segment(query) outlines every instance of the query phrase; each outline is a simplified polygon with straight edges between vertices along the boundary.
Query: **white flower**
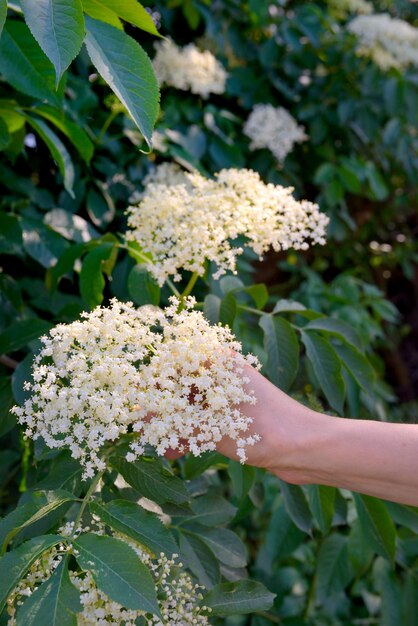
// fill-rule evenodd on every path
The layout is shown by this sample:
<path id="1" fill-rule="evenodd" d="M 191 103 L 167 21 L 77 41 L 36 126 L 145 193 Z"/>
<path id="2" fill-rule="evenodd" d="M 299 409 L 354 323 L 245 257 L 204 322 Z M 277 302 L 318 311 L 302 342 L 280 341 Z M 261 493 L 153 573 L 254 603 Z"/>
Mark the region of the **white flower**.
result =
<path id="1" fill-rule="evenodd" d="M 256 172 L 249 170 L 224 169 L 215 176 L 215 180 L 207 179 L 199 174 L 184 174 L 189 184 L 148 184 L 139 205 L 129 207 L 127 239 L 138 242 L 144 251 L 153 255 L 148 267 L 161 286 L 169 276 L 173 276 L 175 281 L 180 280 L 180 270 L 184 269 L 204 275 L 206 259 L 215 262 L 219 268 L 214 277 L 219 277 L 227 271 L 236 272 L 236 257 L 244 251 L 233 241 L 240 235 L 245 238 L 245 245 L 251 248 L 261 257 L 271 247 L 277 251 L 291 248 L 308 249 L 308 242 L 324 244 L 328 217 L 320 212 L 317 205 L 307 201 L 297 201 L 292 195 L 293 189 L 271 184 L 265 184 Z"/>
<path id="2" fill-rule="evenodd" d="M 393 18 L 388 14 L 361 15 L 355 18 L 348 24 L 348 30 L 358 37 L 359 42 L 358 53 L 364 55 L 370 56 L 375 63 L 384 70 L 393 67 L 400 69 L 412 65 L 418 65 L 418 29 L 401 19 Z"/>
<path id="3" fill-rule="evenodd" d="M 209 50 L 201 51 L 192 43 L 180 49 L 170 38 L 156 44 L 156 53 L 153 62 L 155 72 L 160 84 L 165 84 L 181 90 L 188 90 L 205 98 L 211 93 L 220 94 L 224 93 L 227 73 L 221 64 Z"/>
<path id="4" fill-rule="evenodd" d="M 307 138 L 303 127 L 298 125 L 296 120 L 291 115 L 288 111 L 281 107 L 276 108 L 270 104 L 256 104 L 252 111 L 244 126 L 244 133 L 251 139 L 250 148 L 253 150 L 262 148 L 266 148 L 271 151 L 280 164 L 283 162 L 288 154 L 292 151 L 295 143 L 304 142 Z"/>
<path id="5" fill-rule="evenodd" d="M 245 461 L 246 433 L 253 419 L 242 414 L 238 407 L 242 402 L 255 403 L 253 393 L 245 388 L 244 366 L 248 363 L 259 366 L 255 357 L 240 355 L 241 347 L 228 328 L 210 326 L 201 312 L 190 310 L 194 303 L 193 298 L 185 302 L 187 308 L 177 313 L 179 301 L 173 298 L 171 305 L 165 311 L 149 306 L 137 309 L 130 303 L 121 303 L 114 299 L 109 308 L 97 308 L 89 313 L 84 313 L 81 321 L 56 326 L 42 340 L 43 346 L 33 363 L 33 383 L 28 384 L 32 394 L 22 407 L 13 407 L 19 422 L 26 425 L 25 435 L 34 439 L 42 437 L 50 448 L 69 448 L 72 455 L 84 466 L 84 477 L 88 477 L 105 468 L 101 453 L 104 445 L 129 432 L 137 432 L 138 436 L 132 443 L 128 460 L 132 461 L 144 452 L 144 446 L 151 443 L 162 456 L 168 448 L 182 447 L 186 439 L 191 451 L 195 455 L 214 449 L 223 436 L 228 436 L 237 442 L 237 455 Z M 196 393 L 200 395 L 199 401 L 192 400 Z"/>
<path id="6" fill-rule="evenodd" d="M 138 543 L 119 533 L 112 533 L 113 536 L 123 541 L 133 549 L 142 563 L 146 565 L 154 579 L 160 612 L 163 618 L 163 623 L 158 616 L 147 614 L 143 611 L 127 609 L 110 598 L 96 586 L 94 579 L 89 571 L 69 571 L 69 576 L 72 583 L 80 592 L 81 612 L 76 613 L 77 626 L 118 626 L 122 623 L 126 626 L 135 626 L 139 617 L 149 626 L 208 626 L 209 622 L 202 613 L 205 608 L 199 605 L 204 587 L 195 584 L 187 573 L 183 570 L 176 554 L 169 558 L 163 552 L 155 559 Z M 31 567 L 28 573 L 18 584 L 8 598 L 7 610 L 9 615 L 8 626 L 16 626 L 16 611 L 26 598 L 36 592 L 40 584 L 48 580 L 62 560 L 62 555 L 71 551 L 71 546 L 61 545 L 47 551 Z M 76 535 L 89 531 L 101 535 L 105 535 L 103 524 L 93 521 L 92 527 L 78 528 Z M 70 536 L 73 524 L 69 523 L 58 531 L 65 536 Z"/>

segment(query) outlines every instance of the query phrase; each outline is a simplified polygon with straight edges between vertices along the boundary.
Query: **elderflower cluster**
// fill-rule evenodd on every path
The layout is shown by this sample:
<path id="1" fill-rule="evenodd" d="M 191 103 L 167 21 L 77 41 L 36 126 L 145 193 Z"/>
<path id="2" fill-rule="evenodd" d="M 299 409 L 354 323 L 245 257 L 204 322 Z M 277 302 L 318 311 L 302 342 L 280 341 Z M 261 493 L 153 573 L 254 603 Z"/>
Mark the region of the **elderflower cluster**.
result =
<path id="1" fill-rule="evenodd" d="M 307 138 L 303 127 L 298 125 L 297 122 L 288 111 L 281 107 L 275 107 L 270 104 L 256 104 L 252 111 L 244 126 L 244 132 L 251 140 L 250 149 L 254 150 L 262 148 L 270 150 L 279 163 L 283 163 L 287 155 L 292 151 L 295 144 L 305 141 Z"/>
<path id="2" fill-rule="evenodd" d="M 114 299 L 108 308 L 97 308 L 91 312 L 82 314 L 82 320 L 58 325 L 42 338 L 42 347 L 33 364 L 33 382 L 25 382 L 25 389 L 31 391 L 31 397 L 21 406 L 13 409 L 20 423 L 26 425 L 26 436 L 36 439 L 41 436 L 50 448 L 68 447 L 72 455 L 84 466 L 84 477 L 90 477 L 106 467 L 101 457 L 103 446 L 129 432 L 138 433 L 126 458 L 131 462 L 144 453 L 146 444 L 153 445 L 161 456 L 169 448 L 185 449 L 182 442 L 185 438 L 191 452 L 196 455 L 216 449 L 216 444 L 226 435 L 236 441 L 238 457 L 245 461 L 245 447 L 256 443 L 258 436 L 245 435 L 253 419 L 242 414 L 238 407 L 243 402 L 255 403 L 253 391 L 246 391 L 245 386 L 249 381 L 243 371 L 247 364 L 258 366 L 257 358 L 240 354 L 241 347 L 228 328 L 210 325 L 201 312 L 191 310 L 195 302 L 191 297 L 183 304 L 186 308 L 179 312 L 179 300 L 172 298 L 171 305 L 164 310 L 149 306 L 136 308 L 130 303 L 122 303 Z"/>
<path id="3" fill-rule="evenodd" d="M 418 66 L 418 29 L 401 19 L 393 18 L 387 13 L 368 15 L 361 15 L 353 19 L 347 27 L 350 32 L 357 36 L 359 43 L 358 54 L 370 56 L 379 67 L 384 70 L 394 67 L 400 69 L 411 65 Z"/>
<path id="4" fill-rule="evenodd" d="M 209 626 L 208 618 L 201 613 L 208 611 L 207 607 L 200 605 L 204 588 L 194 583 L 188 574 L 183 569 L 176 553 L 170 558 L 163 553 L 154 559 L 139 543 L 119 533 L 113 532 L 113 536 L 123 541 L 135 551 L 142 563 L 146 565 L 154 579 L 162 621 L 158 616 L 148 614 L 143 611 L 128 609 L 113 600 L 97 587 L 91 572 L 69 571 L 70 581 L 80 593 L 81 612 L 75 614 L 77 626 L 121 626 L 135 626 L 139 617 L 146 626 Z M 7 609 L 9 618 L 6 626 L 16 626 L 16 613 L 27 597 L 36 592 L 40 584 L 48 580 L 61 562 L 64 554 L 71 551 L 71 546 L 58 545 L 43 554 L 31 567 L 28 573 L 18 584 L 8 599 Z M 105 534 L 104 525 L 97 520 L 92 519 L 93 527 L 78 528 L 75 537 L 88 531 L 101 535 Z M 69 522 L 57 532 L 64 536 L 71 536 L 74 524 Z"/>
<path id="5" fill-rule="evenodd" d="M 156 54 L 153 61 L 153 66 L 159 83 L 174 87 L 181 90 L 190 91 L 195 94 L 199 94 L 204 98 L 208 97 L 210 93 L 220 94 L 224 93 L 227 74 L 222 65 L 209 50 L 201 51 L 192 43 L 180 49 L 172 40 L 167 39 L 156 44 Z"/>
<path id="6" fill-rule="evenodd" d="M 147 186 L 139 205 L 128 207 L 128 226 L 127 239 L 138 242 L 144 251 L 153 255 L 148 268 L 161 286 L 170 275 L 176 281 L 181 280 L 180 269 L 204 275 L 206 260 L 215 262 L 219 270 L 213 275 L 216 279 L 227 271 L 236 272 L 236 257 L 243 253 L 243 248 L 233 242 L 239 236 L 245 237 L 245 244 L 261 257 L 271 247 L 277 251 L 290 248 L 307 249 L 310 243 L 324 244 L 328 217 L 320 212 L 318 205 L 304 200 L 298 202 L 292 195 L 293 189 L 271 184 L 265 184 L 257 173 L 251 170 L 224 169 L 216 175 L 214 180 L 205 178 L 199 174 L 184 173 L 187 184 L 151 183 Z"/>

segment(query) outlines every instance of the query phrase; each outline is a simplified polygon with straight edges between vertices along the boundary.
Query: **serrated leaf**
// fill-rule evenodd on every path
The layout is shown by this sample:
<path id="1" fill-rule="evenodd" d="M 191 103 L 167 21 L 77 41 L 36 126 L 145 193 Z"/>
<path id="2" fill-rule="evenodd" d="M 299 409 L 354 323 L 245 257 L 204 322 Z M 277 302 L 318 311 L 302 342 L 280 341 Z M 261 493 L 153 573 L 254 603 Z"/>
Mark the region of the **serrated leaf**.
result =
<path id="1" fill-rule="evenodd" d="M 260 317 L 259 324 L 264 333 L 264 347 L 268 355 L 267 372 L 272 382 L 285 391 L 288 391 L 294 380 L 298 369 L 299 359 L 299 344 L 296 333 L 289 322 L 280 317 L 269 315 L 264 315 Z"/>
<path id="2" fill-rule="evenodd" d="M 122 24 L 115 12 L 109 9 L 99 0 L 82 0 L 83 8 L 86 14 L 93 18 L 107 23 L 111 25 L 120 30 L 124 30 Z"/>
<path id="3" fill-rule="evenodd" d="M 320 549 L 317 562 L 316 574 L 317 578 L 316 597 L 319 602 L 324 602 L 330 595 L 344 590 L 351 580 L 353 576 L 353 571 L 348 557 L 347 542 L 346 538 L 339 534 L 333 534 L 325 539 Z"/>
<path id="4" fill-rule="evenodd" d="M 387 510 L 383 501 L 373 497 L 354 493 L 354 499 L 360 523 L 362 530 L 377 554 L 388 560 L 393 561 L 395 553 L 396 543 L 396 528 Z"/>
<path id="5" fill-rule="evenodd" d="M 86 17 L 87 34 L 86 41 L 87 50 L 92 61 L 102 78 L 106 81 L 125 107 L 144 137 L 150 148 L 153 128 L 159 111 L 159 90 L 150 59 L 137 42 L 123 32 L 105 23 Z"/>
<path id="6" fill-rule="evenodd" d="M 183 559 L 191 571 L 203 586 L 210 589 L 221 580 L 220 572 L 218 563 L 214 555 L 208 546 L 198 537 L 188 532 L 184 534 L 180 531 L 179 542 L 180 552 Z"/>
<path id="7" fill-rule="evenodd" d="M 49 626 L 77 626 L 77 621 L 76 612 L 81 612 L 83 607 L 80 602 L 80 592 L 71 582 L 68 572 L 68 556 L 65 556 L 59 565 L 48 580 L 41 584 L 35 592 L 23 604 L 18 610 L 16 620 L 16 626 L 44 626 L 46 623 Z"/>
<path id="8" fill-rule="evenodd" d="M 111 259 L 116 249 L 113 242 L 105 242 L 92 250 L 84 257 L 79 281 L 80 293 L 87 305 L 92 309 L 96 306 L 100 305 L 103 300 L 103 293 L 105 286 L 105 280 L 103 276 L 105 268 L 104 264 Z"/>
<path id="9" fill-rule="evenodd" d="M 8 574 L 0 577 L 0 614 L 6 603 L 8 597 L 17 584 L 25 575 L 33 564 L 46 550 L 62 541 L 62 537 L 57 535 L 44 535 L 46 536 L 37 537 L 23 544 L 14 550 L 9 552 L 0 559 L 0 570 Z"/>
<path id="10" fill-rule="evenodd" d="M 144 509 L 136 503 L 123 500 L 113 500 L 107 503 L 93 502 L 90 505 L 92 513 L 98 515 L 102 521 L 115 530 L 139 542 L 158 556 L 163 551 L 168 557 L 177 551 L 177 546 L 170 531 L 164 525 L 156 515 Z"/>
<path id="11" fill-rule="evenodd" d="M 68 246 L 68 242 L 38 219 L 34 219 L 24 218 L 21 222 L 23 245 L 25 252 L 38 263 L 45 268 L 53 266 Z"/>
<path id="12" fill-rule="evenodd" d="M 53 158 L 57 164 L 63 179 L 64 187 L 71 197 L 74 198 L 73 185 L 74 185 L 75 173 L 74 166 L 70 155 L 65 146 L 56 134 L 42 120 L 36 119 L 27 114 L 26 118 L 28 122 L 46 144 Z"/>
<path id="13" fill-rule="evenodd" d="M 301 487 L 297 485 L 288 484 L 283 481 L 280 481 L 283 500 L 287 511 L 294 524 L 302 531 L 309 534 L 311 531 L 312 519 L 306 497 Z"/>
<path id="14" fill-rule="evenodd" d="M 192 500 L 191 505 L 194 515 L 192 519 L 193 521 L 206 526 L 215 526 L 221 524 L 227 523 L 233 519 L 238 509 L 223 498 L 217 495 L 206 495 Z"/>
<path id="15" fill-rule="evenodd" d="M 276 594 L 270 592 L 262 583 L 249 580 L 244 580 L 234 583 L 222 583 L 213 588 L 203 599 L 203 604 L 211 608 L 211 615 L 215 616 L 220 615 L 225 616 L 229 615 L 250 614 L 269 609 L 272 605 Z"/>
<path id="16" fill-rule="evenodd" d="M 245 567 L 247 560 L 246 547 L 240 538 L 231 530 L 223 528 L 218 528 L 208 529 L 203 527 L 200 529 L 194 528 L 193 533 L 198 535 L 203 542 L 211 549 L 219 561 L 234 568 L 240 568 Z"/>
<path id="17" fill-rule="evenodd" d="M 371 386 L 373 385 L 376 379 L 375 373 L 370 363 L 364 355 L 355 347 L 344 343 L 345 344 L 335 345 L 333 346 L 337 354 L 341 361 L 356 381 L 358 385 L 366 391 L 370 391 Z"/>
<path id="18" fill-rule="evenodd" d="M 86 533 L 73 540 L 73 546 L 76 551 L 76 558 L 80 566 L 85 570 L 90 571 L 98 587 L 114 601 L 129 609 L 145 611 L 152 614 L 160 615 L 154 582 L 148 569 L 140 560 L 138 556 L 132 548 L 124 542 L 113 537 L 101 536 L 91 533 Z"/>
<path id="19" fill-rule="evenodd" d="M 45 105 L 40 105 L 33 109 L 36 114 L 48 120 L 65 135 L 74 146 L 87 164 L 89 164 L 93 155 L 94 149 L 94 145 L 84 130 L 65 116 L 64 112 Z"/>
<path id="20" fill-rule="evenodd" d="M 325 534 L 329 532 L 334 513 L 334 506 L 336 490 L 334 487 L 319 485 L 308 485 L 308 498 L 311 510 L 321 532 Z"/>
<path id="21" fill-rule="evenodd" d="M 307 356 L 311 363 L 316 377 L 321 388 L 330 405 L 338 412 L 342 413 L 344 404 L 345 390 L 344 382 L 341 373 L 341 364 L 332 346 L 324 339 L 314 331 L 301 331 L 302 339 L 306 349 Z"/>
<path id="22" fill-rule="evenodd" d="M 62 75 L 79 52 L 84 38 L 84 23 L 82 6 L 80 0 L 32 0 L 20 0 L 26 22 L 34 37 L 46 55 L 53 64 L 56 72 L 56 83 L 57 85 Z"/>
<path id="23" fill-rule="evenodd" d="M 357 348 L 361 347 L 361 341 L 357 333 L 351 325 L 341 320 L 333 318 L 325 317 L 321 317 L 309 322 L 304 326 L 304 330 L 317 330 L 337 336 L 351 344 Z"/>
<path id="24" fill-rule="evenodd" d="M 70 493 L 61 491 L 55 492 L 35 492 L 31 495 L 35 496 L 35 500 L 15 509 L 0 521 L 0 542 L 3 553 L 12 539 L 23 529 L 35 523 L 55 510 L 61 507 L 62 505 L 75 499 L 74 495 Z"/>
<path id="25" fill-rule="evenodd" d="M 177 504 L 181 504 L 189 500 L 189 495 L 183 481 L 164 468 L 160 461 L 155 459 L 151 460 L 140 459 L 135 462 L 129 462 L 121 457 L 111 457 L 111 463 L 120 473 L 127 482 L 142 495 L 160 504 L 167 502 L 172 502 Z"/>
<path id="26" fill-rule="evenodd" d="M 159 35 L 151 16 L 137 0 L 100 0 L 100 3 L 124 20 L 151 34 Z"/>
<path id="27" fill-rule="evenodd" d="M 234 293 L 231 291 L 226 294 L 222 299 L 220 303 L 219 318 L 220 324 L 227 326 L 231 329 L 233 328 L 234 321 L 237 314 L 238 308 L 237 302 Z"/>
<path id="28" fill-rule="evenodd" d="M 18 321 L 7 328 L 4 332 L 0 333 L 0 354 L 6 354 L 15 352 L 27 346 L 32 341 L 47 332 L 52 326 L 50 323 L 38 318 L 32 318 L 24 320 Z"/>
<path id="29" fill-rule="evenodd" d="M 45 100 L 53 105 L 60 106 L 61 97 L 55 91 L 55 74 L 53 66 L 41 49 L 24 23 L 16 20 L 7 20 L 0 41 L 0 72 L 11 85 L 20 92 L 41 100 Z"/>
<path id="30" fill-rule="evenodd" d="M 128 278 L 128 288 L 130 296 L 136 305 L 141 306 L 147 304 L 159 305 L 160 300 L 160 287 L 156 281 L 145 267 L 140 265 L 135 265 L 130 272 Z"/>
<path id="31" fill-rule="evenodd" d="M 189 480 L 198 476 L 207 470 L 210 466 L 227 463 L 226 458 L 217 452 L 206 452 L 197 457 L 191 454 L 186 456 L 183 469 L 184 471 L 184 477 Z"/>
<path id="32" fill-rule="evenodd" d="M 86 208 L 91 221 L 97 226 L 103 228 L 109 224 L 115 218 L 115 205 L 110 195 L 103 189 L 101 194 L 94 189 L 90 189 L 87 194 L 87 199 Z"/>

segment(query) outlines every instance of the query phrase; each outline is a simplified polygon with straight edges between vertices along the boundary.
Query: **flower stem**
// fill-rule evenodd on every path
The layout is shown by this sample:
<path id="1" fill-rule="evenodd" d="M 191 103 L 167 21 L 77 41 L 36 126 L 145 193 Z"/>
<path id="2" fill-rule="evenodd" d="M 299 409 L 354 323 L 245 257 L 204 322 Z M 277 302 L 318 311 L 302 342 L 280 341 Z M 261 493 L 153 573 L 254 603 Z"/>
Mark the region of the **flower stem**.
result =
<path id="1" fill-rule="evenodd" d="M 181 300 L 183 300 L 190 295 L 199 277 L 199 276 L 198 272 L 194 272 L 191 277 L 187 285 L 184 290 L 181 294 Z"/>
<path id="2" fill-rule="evenodd" d="M 81 520 L 86 507 L 95 491 L 103 475 L 105 470 L 103 470 L 96 475 L 93 480 L 83 499 L 78 513 L 76 518 L 74 522 L 74 527 L 70 539 L 74 539 L 78 527 Z"/>

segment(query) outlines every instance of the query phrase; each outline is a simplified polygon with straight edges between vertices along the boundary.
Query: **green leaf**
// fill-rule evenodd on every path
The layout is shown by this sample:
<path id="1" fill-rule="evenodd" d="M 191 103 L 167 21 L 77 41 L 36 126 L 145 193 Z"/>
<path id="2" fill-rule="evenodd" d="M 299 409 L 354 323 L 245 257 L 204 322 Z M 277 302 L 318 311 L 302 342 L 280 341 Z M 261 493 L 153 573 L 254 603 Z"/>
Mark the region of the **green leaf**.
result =
<path id="1" fill-rule="evenodd" d="M 267 372 L 272 382 L 285 391 L 288 391 L 292 384 L 297 373 L 299 361 L 299 343 L 295 332 L 290 323 L 282 318 L 271 315 L 264 315 L 260 317 L 259 324 L 264 333 L 264 347 L 268 355 Z"/>
<path id="2" fill-rule="evenodd" d="M 111 457 L 111 463 L 120 473 L 127 482 L 142 495 L 160 504 L 167 502 L 172 502 L 177 504 L 181 504 L 189 500 L 189 496 L 184 482 L 179 478 L 170 473 L 162 464 L 158 459 L 140 459 L 134 463 L 126 461 L 123 457 Z"/>
<path id="3" fill-rule="evenodd" d="M 325 539 L 320 549 L 317 562 L 316 577 L 317 575 L 317 585 L 315 594 L 318 601 L 322 603 L 326 601 L 329 596 L 345 589 L 353 577 L 353 571 L 348 556 L 347 541 L 345 537 L 339 534 L 333 534 Z"/>
<path id="4" fill-rule="evenodd" d="M 149 304 L 158 305 L 160 301 L 160 288 L 158 284 L 147 269 L 140 265 L 135 265 L 130 272 L 128 278 L 128 291 L 134 303 L 139 306 Z"/>
<path id="5" fill-rule="evenodd" d="M 11 430 L 16 424 L 16 420 L 14 415 L 9 412 L 15 403 L 10 380 L 9 378 L 3 378 L 0 382 L 0 437 L 1 437 Z M 1 520 L 0 525 L 1 527 Z"/>
<path id="6" fill-rule="evenodd" d="M 328 533 L 330 529 L 334 514 L 334 506 L 336 489 L 333 487 L 318 485 L 308 485 L 308 498 L 311 510 L 314 517 L 318 524 L 320 531 L 324 534 Z"/>
<path id="7" fill-rule="evenodd" d="M 75 215 L 63 209 L 57 208 L 46 213 L 43 220 L 45 224 L 65 238 L 78 243 L 84 243 L 89 241 L 93 238 L 99 237 L 99 233 L 83 218 L 79 215 Z"/>
<path id="8" fill-rule="evenodd" d="M 147 32 L 158 36 L 159 35 L 151 16 L 137 0 L 100 0 L 100 3 L 116 14 L 122 19 L 130 23 Z"/>
<path id="9" fill-rule="evenodd" d="M 341 373 L 341 364 L 333 348 L 328 342 L 315 332 L 311 331 L 301 331 L 302 339 L 306 349 L 307 356 L 312 365 L 316 377 L 323 392 L 329 403 L 337 412 L 342 414 L 345 394 L 345 388 L 343 379 Z"/>
<path id="10" fill-rule="evenodd" d="M 282 495 L 287 512 L 294 523 L 299 529 L 308 534 L 311 532 L 312 520 L 305 494 L 300 486 L 286 483 L 284 481 L 280 481 Z"/>
<path id="11" fill-rule="evenodd" d="M 111 197 L 104 188 L 100 194 L 93 188 L 88 191 L 86 208 L 91 221 L 98 227 L 103 228 L 109 224 L 115 218 L 115 206 Z"/>
<path id="12" fill-rule="evenodd" d="M 185 459 L 183 470 L 184 470 L 184 477 L 189 480 L 198 476 L 214 465 L 223 464 L 227 463 L 225 457 L 217 452 L 206 452 L 197 457 L 191 454 L 188 454 Z"/>
<path id="13" fill-rule="evenodd" d="M 260 551 L 259 557 L 265 569 L 265 562 L 267 561 L 271 572 L 277 559 L 282 559 L 290 555 L 306 538 L 306 534 L 296 526 L 290 517 L 282 501 L 281 500 L 279 505 L 272 514 L 268 527 L 267 532 L 264 537 L 265 542 Z"/>
<path id="14" fill-rule="evenodd" d="M 137 541 L 153 552 L 158 556 L 162 551 L 167 555 L 171 555 L 178 550 L 171 533 L 163 524 L 155 514 L 145 510 L 136 503 L 123 500 L 113 500 L 107 503 L 95 502 L 90 503 L 90 508 L 93 513 L 99 516 L 102 521 L 115 530 Z"/>
<path id="15" fill-rule="evenodd" d="M 180 532 L 179 539 L 180 552 L 183 559 L 191 571 L 197 578 L 202 585 L 207 588 L 211 588 L 221 580 L 221 577 L 218 563 L 211 549 L 203 542 L 201 538 L 191 533 L 184 534 L 184 532 Z"/>
<path id="16" fill-rule="evenodd" d="M 373 199 L 382 201 L 386 199 L 389 194 L 389 190 L 385 181 L 382 175 L 378 170 L 373 162 L 368 161 L 365 165 L 365 169 L 366 177 L 370 187 L 372 193 Z"/>
<path id="17" fill-rule="evenodd" d="M 84 23 L 82 6 L 80 0 L 35 0 L 20 0 L 26 22 L 34 37 L 55 68 L 57 86 L 62 75 L 79 52 L 84 38 Z"/>
<path id="18" fill-rule="evenodd" d="M 44 100 L 59 107 L 61 98 L 55 91 L 55 74 L 53 66 L 41 49 L 24 23 L 16 20 L 7 20 L 0 41 L 0 73 L 16 90 L 40 100 Z"/>
<path id="19" fill-rule="evenodd" d="M 239 462 L 233 460 L 229 460 L 228 465 L 228 473 L 233 485 L 234 492 L 237 498 L 242 498 L 247 495 L 255 481 L 256 475 L 256 469 L 253 467 L 248 465 L 244 465 Z"/>
<path id="20" fill-rule="evenodd" d="M 341 361 L 353 377 L 359 386 L 366 391 L 370 391 L 371 386 L 375 383 L 376 377 L 374 370 L 370 363 L 367 359 L 358 349 L 351 345 L 345 344 L 341 344 L 339 345 L 334 345 L 333 347 Z"/>
<path id="21" fill-rule="evenodd" d="M 327 317 L 320 317 L 310 321 L 304 326 L 304 330 L 318 330 L 336 336 L 358 348 L 361 346 L 361 341 L 359 336 L 350 324 L 338 319 Z"/>
<path id="22" fill-rule="evenodd" d="M 56 134 L 41 120 L 36 119 L 26 114 L 26 118 L 28 122 L 46 144 L 52 156 L 57 164 L 63 178 L 64 187 L 71 197 L 74 198 L 73 185 L 74 185 L 75 173 L 74 166 L 70 155 L 65 146 Z"/>
<path id="23" fill-rule="evenodd" d="M 405 625 L 402 603 L 402 590 L 399 579 L 392 566 L 387 562 L 379 558 L 375 563 L 374 572 L 377 584 L 376 586 L 381 598 L 381 618 L 379 622 L 379 626 L 396 626 Z"/>
<path id="24" fill-rule="evenodd" d="M 73 501 L 75 498 L 74 494 L 62 491 L 37 491 L 32 494 L 34 500 L 16 508 L 0 521 L 0 542 L 2 552 L 5 552 L 10 541 L 23 529 L 35 523 L 52 512 L 61 507 L 65 503 Z"/>
<path id="25" fill-rule="evenodd" d="M 87 164 L 89 164 L 93 155 L 94 149 L 94 145 L 85 131 L 76 124 L 67 118 L 62 110 L 55 109 L 46 105 L 40 105 L 32 110 L 38 115 L 41 116 L 49 121 L 65 135 L 78 151 L 80 155 Z"/>
<path id="26" fill-rule="evenodd" d="M 84 243 L 76 244 L 65 250 L 53 267 L 49 268 L 46 274 L 46 284 L 49 289 L 54 290 L 56 289 L 62 277 L 73 270 L 74 266 L 76 260 L 81 257 L 84 252 L 86 247 Z"/>
<path id="27" fill-rule="evenodd" d="M 55 264 L 66 248 L 68 248 L 68 242 L 46 225 L 42 223 L 39 219 L 34 219 L 24 218 L 21 222 L 23 241 L 23 246 L 26 253 L 38 263 L 45 268 L 49 268 Z"/>
<path id="28" fill-rule="evenodd" d="M 108 84 L 124 105 L 141 132 L 150 148 L 153 128 L 159 111 L 159 93 L 158 84 L 149 58 L 137 42 L 123 32 L 105 23 L 86 17 L 87 33 L 86 44 L 89 55 L 98 72 Z"/>
<path id="29" fill-rule="evenodd" d="M 192 521 L 209 527 L 227 523 L 231 521 L 237 512 L 237 508 L 231 504 L 225 499 L 217 495 L 206 495 L 192 500 L 191 507 L 194 513 Z"/>
<path id="30" fill-rule="evenodd" d="M 210 529 L 203 527 L 200 529 L 194 528 L 194 534 L 198 534 L 200 538 L 211 550 L 220 562 L 235 568 L 245 567 L 247 563 L 247 553 L 245 544 L 242 541 L 233 531 L 223 528 L 216 528 Z"/>
<path id="31" fill-rule="evenodd" d="M 0 215 L 0 253 L 3 254 L 17 255 L 17 256 L 21 255 L 22 239 L 22 234 L 19 219 L 14 215 L 3 212 Z"/>
<path id="32" fill-rule="evenodd" d="M 27 346 L 27 344 L 45 333 L 47 333 L 52 326 L 51 324 L 38 318 L 31 318 L 24 320 L 18 321 L 7 328 L 4 332 L 0 333 L 0 354 L 6 354 L 15 352 Z"/>
<path id="33" fill-rule="evenodd" d="M 84 258 L 81 271 L 79 284 L 81 296 L 88 306 L 92 309 L 96 306 L 100 305 L 103 300 L 103 293 L 105 286 L 105 281 L 103 274 L 106 268 L 105 263 L 110 260 L 114 262 L 114 254 L 117 249 L 113 242 L 105 242 L 90 251 Z"/>
<path id="34" fill-rule="evenodd" d="M 221 298 L 213 294 L 209 294 L 205 297 L 204 304 L 204 313 L 205 317 L 209 320 L 211 324 L 217 324 L 220 320 L 220 314 Z"/>
<path id="35" fill-rule="evenodd" d="M 220 303 L 219 316 L 219 320 L 221 324 L 227 326 L 231 329 L 233 328 L 234 321 L 237 314 L 238 308 L 237 302 L 234 293 L 231 291 L 225 295 L 222 299 Z"/>
<path id="36" fill-rule="evenodd" d="M 17 613 L 16 626 L 44 626 L 46 623 L 49 626 L 77 626 L 77 621 L 76 612 L 81 612 L 83 607 L 80 602 L 80 592 L 71 582 L 68 571 L 68 563 L 69 557 L 65 556 L 59 565 L 48 580 L 41 584 L 35 592 L 24 602 L 22 607 L 18 609 Z"/>
<path id="37" fill-rule="evenodd" d="M 141 610 L 154 614 L 159 615 L 159 610 L 154 581 L 148 569 L 140 560 L 138 556 L 132 548 L 124 542 L 113 537 L 101 536 L 91 533 L 86 533 L 74 540 L 73 545 L 76 551 L 76 558 L 80 566 L 85 570 L 90 571 L 98 587 L 113 600 L 119 603 L 128 609 Z"/>
<path id="38" fill-rule="evenodd" d="M 9 132 L 8 127 L 4 120 L 0 117 L 0 151 L 4 150 L 9 145 L 11 138 Z"/>
<path id="39" fill-rule="evenodd" d="M 267 302 L 269 296 L 267 288 L 265 284 L 261 283 L 262 284 L 255 284 L 245 288 L 245 293 L 248 293 L 254 301 L 258 309 L 263 309 Z"/>
<path id="40" fill-rule="evenodd" d="M 86 14 L 93 18 L 107 23 L 111 25 L 120 30 L 124 30 L 121 22 L 114 11 L 111 10 L 104 6 L 100 0 L 82 0 L 83 8 Z"/>
<path id="41" fill-rule="evenodd" d="M 220 615 L 225 616 L 229 615 L 252 614 L 258 611 L 263 611 L 269 609 L 272 605 L 276 594 L 271 593 L 262 583 L 249 580 L 243 580 L 233 583 L 222 583 L 213 588 L 204 598 L 202 603 L 212 609 L 211 614 L 215 616 Z"/>
<path id="42" fill-rule="evenodd" d="M 1 38 L 2 31 L 6 20 L 7 12 L 7 0 L 0 0 L 0 36 Z"/>
<path id="43" fill-rule="evenodd" d="M 293 300 L 283 299 L 279 299 L 276 303 L 273 309 L 272 314 L 280 313 L 285 312 L 295 312 L 306 311 L 306 307 L 301 303 Z"/>
<path id="44" fill-rule="evenodd" d="M 376 553 L 386 559 L 393 561 L 395 553 L 396 541 L 396 528 L 387 510 L 383 501 L 373 497 L 354 493 L 353 495 L 361 527 L 363 532 L 374 549 Z"/>
<path id="45" fill-rule="evenodd" d="M 61 536 L 55 535 L 46 535 L 32 539 L 5 555 L 0 560 L 0 570 L 8 574 L 0 576 L 0 614 L 6 603 L 8 597 L 18 583 L 25 575 L 31 567 L 34 562 L 47 550 L 51 547 L 59 543 L 63 540 Z"/>

